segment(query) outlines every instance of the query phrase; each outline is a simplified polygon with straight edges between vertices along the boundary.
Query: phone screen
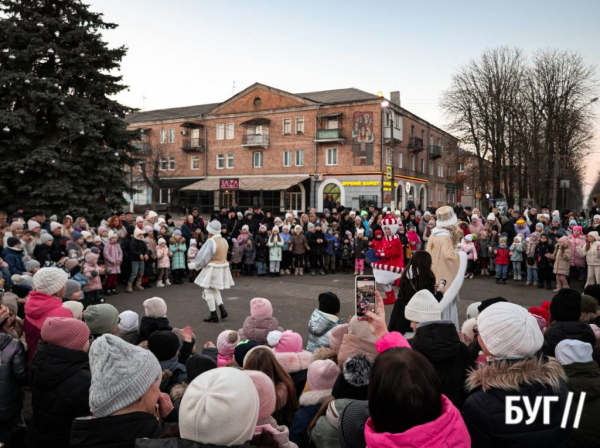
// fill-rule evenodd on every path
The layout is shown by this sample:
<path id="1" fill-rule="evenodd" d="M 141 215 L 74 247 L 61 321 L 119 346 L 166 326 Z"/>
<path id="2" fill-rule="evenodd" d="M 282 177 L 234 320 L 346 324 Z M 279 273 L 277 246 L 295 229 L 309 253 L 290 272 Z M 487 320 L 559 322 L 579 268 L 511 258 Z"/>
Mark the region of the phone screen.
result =
<path id="1" fill-rule="evenodd" d="M 438 287 L 438 289 L 440 289 L 446 286 L 447 281 L 445 279 L 441 279 L 443 280 L 440 280 Z"/>
<path id="2" fill-rule="evenodd" d="M 365 311 L 367 310 L 372 312 L 376 312 L 376 300 L 375 296 L 376 286 L 375 278 L 372 276 L 357 276 L 355 282 L 355 292 L 356 314 L 358 318 L 366 318 Z"/>

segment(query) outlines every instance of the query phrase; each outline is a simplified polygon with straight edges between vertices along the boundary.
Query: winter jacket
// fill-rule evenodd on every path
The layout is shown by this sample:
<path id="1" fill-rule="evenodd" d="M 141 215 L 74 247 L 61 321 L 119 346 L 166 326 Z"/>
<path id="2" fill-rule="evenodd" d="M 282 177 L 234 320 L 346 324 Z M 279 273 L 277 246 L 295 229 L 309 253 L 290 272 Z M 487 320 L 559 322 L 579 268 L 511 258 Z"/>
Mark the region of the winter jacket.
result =
<path id="1" fill-rule="evenodd" d="M 515 222 L 514 227 L 516 234 L 524 235 L 523 236 L 523 240 L 524 240 L 529 237 L 530 237 L 531 233 L 529 227 L 525 224 L 522 228 L 517 224 Z"/>
<path id="2" fill-rule="evenodd" d="M 560 427 L 565 408 L 568 392 L 566 384 L 566 373 L 555 358 L 532 358 L 512 360 L 495 360 L 481 365 L 471 373 L 467 381 L 467 390 L 472 393 L 466 400 L 462 409 L 463 419 L 469 431 L 473 448 L 540 447 L 559 447 L 566 446 L 571 428 L 564 429 Z M 506 422 L 506 404 L 508 396 L 518 396 L 522 398 L 511 405 L 521 409 L 524 416 L 528 416 L 522 399 L 526 396 L 531 404 L 539 397 L 559 397 L 559 401 L 551 404 L 549 414 L 549 423 L 544 423 L 544 412 L 538 412 L 534 421 L 526 425 L 526 417 L 518 423 L 509 425 Z"/>
<path id="3" fill-rule="evenodd" d="M 105 270 L 97 264 L 98 255 L 90 253 L 85 256 L 86 262 L 83 268 L 83 273 L 88 280 L 88 281 L 82 288 L 84 292 L 96 291 L 102 289 L 102 283 L 100 275 L 104 274 Z"/>
<path id="4" fill-rule="evenodd" d="M 598 417 L 600 414 L 600 369 L 597 363 L 593 361 L 586 363 L 574 363 L 563 366 L 568 377 L 567 386 L 569 390 L 575 394 L 573 398 L 573 404 L 578 403 L 581 392 L 586 392 L 585 400 L 578 429 L 573 429 L 570 441 L 569 446 L 574 447 L 596 447 L 600 446 L 600 425 L 598 425 Z"/>
<path id="5" fill-rule="evenodd" d="M 74 318 L 70 310 L 62 306 L 62 301 L 58 298 L 39 291 L 30 291 L 29 298 L 25 304 L 25 310 L 26 316 L 24 320 L 24 326 L 28 350 L 28 363 L 30 363 L 37 349 L 38 342 L 41 338 L 41 329 L 45 321 L 49 317 L 61 317 Z"/>
<path id="6" fill-rule="evenodd" d="M 535 253 L 536 253 L 536 249 L 538 244 L 538 240 L 534 242 L 530 240 L 530 241 L 526 243 L 525 254 L 525 258 L 526 260 L 530 259 L 530 258 L 534 260 L 533 266 L 528 263 L 527 264 L 527 268 L 530 268 L 537 269 L 537 261 Z"/>
<path id="7" fill-rule="evenodd" d="M 168 246 L 161 248 L 161 246 L 158 246 L 156 251 L 157 253 L 157 261 L 158 259 L 157 267 L 160 269 L 170 269 L 171 261 L 169 257 L 173 255 Z"/>
<path id="8" fill-rule="evenodd" d="M 576 321 L 571 321 L 563 322 L 555 321 L 546 328 L 544 335 L 544 343 L 542 347 L 542 352 L 547 356 L 555 356 L 555 349 L 559 342 L 566 339 L 572 339 L 590 343 L 594 347 L 596 342 L 596 338 L 592 329 L 588 323 Z"/>
<path id="9" fill-rule="evenodd" d="M 340 244 L 338 239 L 332 234 L 326 233 L 325 235 L 326 243 L 326 247 L 325 251 L 326 255 L 334 255 L 338 249 Z"/>
<path id="10" fill-rule="evenodd" d="M 585 257 L 585 262 L 590 266 L 596 266 L 600 265 L 600 240 L 590 244 L 590 248 L 586 251 L 587 244 L 579 248 L 578 249 L 578 254 Z"/>
<path id="11" fill-rule="evenodd" d="M 477 250 L 474 243 L 473 242 L 469 242 L 465 240 L 461 243 L 460 250 L 460 251 L 466 253 L 469 260 L 477 260 Z"/>
<path id="12" fill-rule="evenodd" d="M 131 344 L 136 345 L 138 344 L 139 336 L 139 330 L 129 331 L 122 331 L 119 329 L 116 334 L 116 336 Z"/>
<path id="13" fill-rule="evenodd" d="M 318 448 L 340 448 L 341 446 L 338 430 L 340 417 L 345 407 L 356 400 L 350 399 L 337 399 L 329 404 L 326 414 L 321 416 L 311 433 L 311 439 Z"/>
<path id="14" fill-rule="evenodd" d="M 132 238 L 130 244 L 130 258 L 131 262 L 137 262 L 141 261 L 140 256 L 142 255 L 146 255 L 147 249 L 146 243 L 142 240 L 136 238 Z"/>
<path id="15" fill-rule="evenodd" d="M 108 242 L 104 247 L 103 254 L 106 268 L 110 268 L 112 270 L 112 274 L 121 274 L 121 266 L 123 259 L 123 253 L 120 245 L 118 242 L 114 243 Z"/>
<path id="16" fill-rule="evenodd" d="M 240 340 L 249 339 L 257 341 L 263 344 L 267 344 L 267 336 L 269 332 L 279 329 L 279 324 L 277 318 L 273 317 L 261 317 L 259 318 L 251 316 L 247 316 L 243 324 L 243 328 L 239 330 Z"/>
<path id="17" fill-rule="evenodd" d="M 160 434 L 160 426 L 156 417 L 150 413 L 142 412 L 132 412 L 132 413 L 103 417 L 86 417 L 78 418 L 73 421 L 69 446 L 73 448 L 134 448 L 137 439 L 149 438 L 150 439 L 157 439 Z"/>
<path id="18" fill-rule="evenodd" d="M 23 250 L 14 248 L 6 247 L 2 252 L 2 257 L 4 261 L 8 264 L 11 274 L 12 275 L 18 274 L 19 275 L 23 274 L 26 270 L 23 260 L 24 254 Z"/>
<path id="19" fill-rule="evenodd" d="M 585 255 L 582 255 L 578 249 L 585 248 L 586 244 L 586 240 L 584 236 L 580 236 L 579 238 L 572 236 L 568 237 L 569 243 L 569 247 L 571 251 L 572 255 L 571 262 L 570 261 L 571 266 L 582 267 L 586 267 L 586 262 Z"/>
<path id="20" fill-rule="evenodd" d="M 315 231 L 314 233 L 310 232 L 308 238 L 308 242 L 310 249 L 311 255 L 315 255 L 319 256 L 324 254 L 325 242 L 325 234 L 321 231 Z M 322 242 L 318 242 L 319 239 Z"/>
<path id="21" fill-rule="evenodd" d="M 140 338 L 140 342 L 147 340 L 152 333 L 156 331 L 172 331 L 173 328 L 169 325 L 169 320 L 165 317 L 154 318 L 154 317 L 143 316 L 140 321 L 139 328 Z"/>
<path id="22" fill-rule="evenodd" d="M 543 269 L 551 267 L 551 260 L 545 254 L 551 254 L 554 249 L 552 245 L 548 242 L 543 242 L 539 241 L 537 245 L 535 251 L 535 257 L 538 267 Z"/>
<path id="23" fill-rule="evenodd" d="M 424 355 L 431 363 L 435 369 L 441 381 L 441 391 L 457 408 L 461 408 L 466 398 L 466 393 L 464 387 L 470 369 L 474 367 L 468 347 L 460 341 L 457 330 L 453 323 L 449 321 L 424 322 L 418 326 L 412 345 L 413 349 Z"/>
<path id="24" fill-rule="evenodd" d="M 161 392 L 170 393 L 174 386 L 183 382 L 187 381 L 187 373 L 186 366 L 178 361 L 177 356 L 172 359 L 164 361 L 160 361 L 161 369 L 163 372 L 160 388 Z"/>
<path id="25" fill-rule="evenodd" d="M 186 439 L 178 438 L 150 439 L 139 438 L 135 442 L 135 448 L 220 448 L 220 445 L 209 444 L 205 444 Z M 240 448 L 247 447 L 250 445 L 231 445 L 230 448 Z"/>
<path id="26" fill-rule="evenodd" d="M 339 317 L 325 313 L 315 308 L 308 323 L 309 339 L 307 344 L 306 351 L 313 352 L 320 347 L 329 347 L 329 340 L 332 329 L 339 324 Z"/>
<path id="27" fill-rule="evenodd" d="M 561 275 L 569 275 L 570 269 L 570 263 L 572 254 L 570 249 L 566 248 L 562 249 L 557 245 L 554 250 L 554 252 L 550 255 L 550 259 L 555 260 L 553 270 L 554 274 Z"/>
<path id="28" fill-rule="evenodd" d="M 41 341 L 31 364 L 31 384 L 33 391 L 33 414 L 30 435 L 30 446 L 54 447 L 59 448 L 68 446 L 72 423 L 75 418 L 90 415 L 89 398 L 89 391 L 91 383 L 91 375 L 87 353 L 79 350 L 73 350 L 62 347 L 51 345 Z"/>
<path id="29" fill-rule="evenodd" d="M 365 255 L 369 248 L 368 240 L 361 238 L 357 238 L 355 241 L 354 246 L 354 251 L 356 260 L 357 259 L 365 259 Z"/>
<path id="30" fill-rule="evenodd" d="M 282 248 L 284 244 L 283 239 L 280 235 L 278 239 L 273 236 L 269 238 L 267 245 L 269 248 L 269 260 L 274 262 L 282 260 Z"/>
<path id="31" fill-rule="evenodd" d="M 510 246 L 509 251 L 513 253 L 510 257 L 510 261 L 513 262 L 522 262 L 523 260 L 523 254 L 524 250 L 523 243 L 519 243 L 513 242 L 514 243 Z"/>
<path id="32" fill-rule="evenodd" d="M 5 424 L 10 424 L 13 420 L 21 411 L 23 404 L 23 392 L 21 388 L 27 385 L 27 369 L 24 345 L 17 339 L 6 333 L 0 333 L 0 423 Z"/>
<path id="33" fill-rule="evenodd" d="M 243 250 L 246 246 L 246 242 L 247 244 L 248 239 L 252 239 L 252 235 L 248 233 L 244 233 L 243 230 L 237 237 L 238 244 Z"/>
<path id="34" fill-rule="evenodd" d="M 256 251 L 253 245 L 252 247 L 246 245 L 244 249 L 242 259 L 243 257 L 243 263 L 247 265 L 252 265 L 255 263 Z"/>
<path id="35" fill-rule="evenodd" d="M 399 289 L 397 299 L 393 307 L 388 326 L 390 332 L 394 331 L 403 334 L 412 331 L 409 320 L 405 316 L 405 310 L 406 306 L 412 298 L 416 291 L 411 280 L 408 279 L 407 283 L 402 285 Z M 431 278 L 425 285 L 425 288 L 434 295 L 439 302 L 443 297 L 443 293 L 435 291 L 435 278 Z"/>
<path id="36" fill-rule="evenodd" d="M 255 248 L 256 252 L 255 261 L 257 262 L 261 262 L 265 263 L 268 258 L 267 233 L 258 233 L 255 238 Z"/>
<path id="37" fill-rule="evenodd" d="M 75 242 L 73 241 L 67 241 L 66 245 L 66 249 L 68 257 L 74 259 L 79 259 L 83 258 L 83 247 Z"/>
<path id="38" fill-rule="evenodd" d="M 175 241 L 174 238 L 171 238 L 169 248 L 173 254 L 171 262 L 171 269 L 174 270 L 182 269 L 186 269 L 187 266 L 186 261 L 186 255 L 187 247 L 184 239 L 180 239 L 179 241 Z"/>
<path id="39" fill-rule="evenodd" d="M 53 250 L 52 246 L 38 244 L 34 251 L 34 258 L 39 262 L 42 267 L 44 267 L 46 262 L 50 262 L 51 258 L 50 257 Z"/>
<path id="40" fill-rule="evenodd" d="M 421 248 L 421 241 L 417 233 L 413 231 L 409 231 L 405 234 L 409 242 L 409 246 L 411 250 L 411 252 L 415 252 Z"/>
<path id="41" fill-rule="evenodd" d="M 508 247 L 504 246 L 499 246 L 494 249 L 494 250 L 496 257 L 496 264 L 499 265 L 509 265 L 510 260 L 509 249 Z"/>
<path id="42" fill-rule="evenodd" d="M 304 448 L 309 446 L 309 441 L 308 428 L 310 423 L 317 414 L 323 402 L 331 396 L 332 389 L 325 390 L 307 391 L 303 393 L 299 400 L 300 408 L 297 410 L 289 427 L 290 435 L 290 441 L 294 443 L 300 448 Z"/>
<path id="43" fill-rule="evenodd" d="M 309 246 L 308 247 L 308 242 L 306 236 L 301 232 L 298 234 L 293 234 L 291 240 L 291 249 L 293 254 L 297 255 L 304 254 Z"/>
<path id="44" fill-rule="evenodd" d="M 469 228 L 470 233 L 475 234 L 478 239 L 479 239 L 480 235 L 481 232 L 485 230 L 485 227 L 480 218 L 476 220 L 473 220 L 470 225 Z"/>
<path id="45" fill-rule="evenodd" d="M 489 240 L 485 239 L 478 239 L 479 245 L 478 254 L 478 258 L 482 258 L 486 259 L 490 257 L 490 253 L 489 249 L 490 245 L 489 244 Z"/>
<path id="46" fill-rule="evenodd" d="M 367 420 L 364 433 L 368 448 L 390 448 L 394 447 L 413 448 L 445 448 L 449 447 L 462 448 L 471 448 L 471 441 L 468 431 L 459 411 L 448 398 L 442 395 L 442 413 L 436 420 L 420 425 L 411 428 L 402 433 L 376 433 L 371 417 Z"/>

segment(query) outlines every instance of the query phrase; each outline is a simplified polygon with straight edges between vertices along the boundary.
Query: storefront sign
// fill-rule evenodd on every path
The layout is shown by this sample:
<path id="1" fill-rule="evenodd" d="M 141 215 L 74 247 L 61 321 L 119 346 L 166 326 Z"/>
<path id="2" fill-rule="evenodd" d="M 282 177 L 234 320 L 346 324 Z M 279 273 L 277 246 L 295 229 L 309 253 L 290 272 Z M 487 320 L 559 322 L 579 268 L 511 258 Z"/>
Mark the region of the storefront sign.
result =
<path id="1" fill-rule="evenodd" d="M 368 186 L 377 187 L 381 185 L 380 181 L 343 181 L 341 186 L 347 187 L 351 187 Z M 384 182 L 383 185 L 389 187 L 391 187 L 391 182 Z M 395 182 L 394 181 L 394 186 L 397 187 L 399 183 Z"/>
<path id="2" fill-rule="evenodd" d="M 392 170 L 392 166 L 387 166 L 387 178 L 391 180 L 393 177 Z"/>
<path id="3" fill-rule="evenodd" d="M 220 180 L 220 190 L 239 190 L 239 178 L 228 178 L 224 179 L 222 177 Z"/>
<path id="4" fill-rule="evenodd" d="M 407 195 L 409 193 L 410 193 L 411 186 L 412 186 L 410 182 L 406 182 L 405 188 L 406 190 Z"/>

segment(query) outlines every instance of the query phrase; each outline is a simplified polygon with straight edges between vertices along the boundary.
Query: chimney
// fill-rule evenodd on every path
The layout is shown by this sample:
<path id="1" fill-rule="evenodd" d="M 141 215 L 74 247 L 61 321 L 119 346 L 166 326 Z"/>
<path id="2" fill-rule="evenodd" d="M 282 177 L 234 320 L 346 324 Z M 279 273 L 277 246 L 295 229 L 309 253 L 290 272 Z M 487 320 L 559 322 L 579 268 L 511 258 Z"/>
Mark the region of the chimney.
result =
<path id="1" fill-rule="evenodd" d="M 400 91 L 393 91 L 391 92 L 390 93 L 390 101 L 398 106 L 401 106 L 400 93 Z"/>

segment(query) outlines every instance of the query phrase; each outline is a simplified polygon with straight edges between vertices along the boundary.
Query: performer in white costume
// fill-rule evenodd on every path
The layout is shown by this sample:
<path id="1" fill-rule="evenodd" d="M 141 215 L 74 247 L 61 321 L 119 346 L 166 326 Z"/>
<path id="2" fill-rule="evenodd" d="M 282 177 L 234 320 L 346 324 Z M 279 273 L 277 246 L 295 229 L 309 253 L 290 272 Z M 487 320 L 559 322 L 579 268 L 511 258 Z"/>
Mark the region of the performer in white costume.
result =
<path id="1" fill-rule="evenodd" d="M 221 223 L 217 220 L 213 220 L 208 224 L 207 229 L 209 235 L 209 239 L 201 248 L 195 259 L 189 266 L 190 269 L 202 269 L 195 281 L 196 284 L 204 288 L 203 297 L 206 301 L 210 312 L 210 316 L 204 319 L 204 322 L 220 322 L 216 309 L 218 305 L 221 316 L 221 319 L 225 319 L 228 314 L 223 304 L 220 290 L 231 288 L 234 284 L 229 267 L 227 256 L 229 248 L 228 244 L 221 236 Z"/>

